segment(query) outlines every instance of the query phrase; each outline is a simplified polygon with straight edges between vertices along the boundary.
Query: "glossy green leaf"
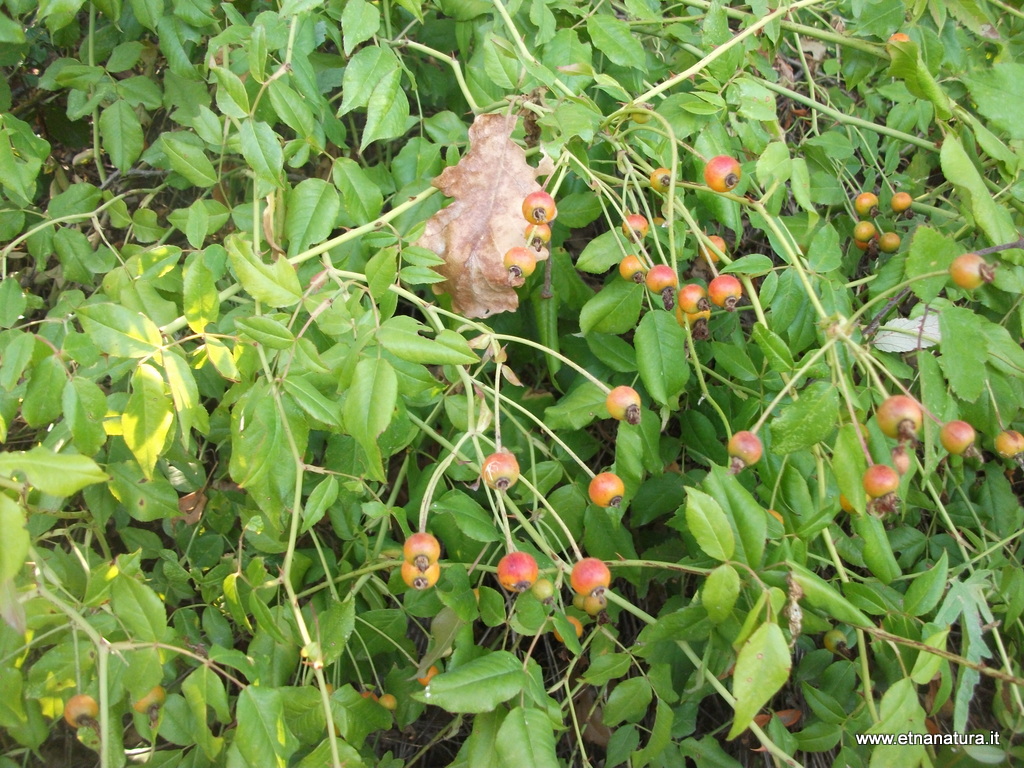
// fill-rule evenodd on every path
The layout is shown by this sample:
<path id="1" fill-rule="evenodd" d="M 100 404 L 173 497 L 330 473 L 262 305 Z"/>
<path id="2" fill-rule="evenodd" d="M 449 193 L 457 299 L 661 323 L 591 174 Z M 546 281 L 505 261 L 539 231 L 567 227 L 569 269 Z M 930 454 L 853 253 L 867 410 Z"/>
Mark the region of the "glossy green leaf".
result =
<path id="1" fill-rule="evenodd" d="M 742 274 L 756 276 L 767 274 L 772 271 L 774 265 L 770 257 L 760 254 L 751 254 L 746 256 L 742 256 L 720 270 L 721 273 Z"/>
<path id="2" fill-rule="evenodd" d="M 734 556 L 754 568 L 760 567 L 763 556 L 767 531 L 767 514 L 762 506 L 741 483 L 736 475 L 732 474 L 724 466 L 714 465 L 702 484 L 705 491 L 721 505 L 738 537 L 738 547 Z"/>
<path id="3" fill-rule="evenodd" d="M 800 391 L 799 399 L 783 408 L 779 416 L 770 422 L 772 452 L 781 455 L 808 448 L 825 439 L 835 430 L 838 419 L 839 396 L 836 388 L 826 382 L 814 382 Z"/>
<path id="4" fill-rule="evenodd" d="M 789 678 L 792 662 L 791 655 L 783 632 L 777 623 L 769 621 L 757 628 L 739 651 L 733 673 L 733 694 L 736 698 L 734 721 L 726 739 L 733 739 L 749 727 L 754 717 Z"/>
<path id="5" fill-rule="evenodd" d="M 593 238 L 585 245 L 576 262 L 576 268 L 583 272 L 602 274 L 620 263 L 625 254 L 620 239 L 614 231 L 607 231 Z"/>
<path id="6" fill-rule="evenodd" d="M 919 685 L 928 685 L 940 670 L 945 661 L 944 657 L 921 650 L 918 655 L 911 673 L 911 679 Z M 924 639 L 925 645 L 945 652 L 947 639 L 951 629 L 947 627 L 931 635 Z"/>
<path id="7" fill-rule="evenodd" d="M 272 188 L 280 186 L 283 166 L 283 154 L 279 137 L 267 123 L 257 120 L 247 119 L 242 121 L 239 131 L 239 137 L 241 152 L 257 177 Z M 299 219 L 303 218 L 300 212 Z"/>
<path id="8" fill-rule="evenodd" d="M 890 734 L 927 733 L 925 726 L 925 713 L 921 705 L 916 686 L 910 678 L 903 678 L 890 686 L 883 695 L 879 708 L 880 720 L 868 728 L 866 734 Z M 926 758 L 925 748 L 922 744 L 913 745 L 907 744 L 901 745 L 878 745 L 872 752 L 868 768 L 886 768 L 897 765 L 910 767 L 920 765 L 922 760 Z"/>
<path id="9" fill-rule="evenodd" d="M 387 79 L 393 79 L 394 75 L 398 71 L 399 63 L 394 53 L 388 48 L 376 46 L 368 46 L 356 52 L 346 66 L 342 87 L 343 99 L 338 115 L 344 115 L 354 109 L 367 106 L 372 94 L 377 86 Z"/>
<path id="10" fill-rule="evenodd" d="M 229 722 L 227 694 L 222 681 L 209 667 L 200 666 L 187 676 L 181 685 L 181 691 L 194 718 L 196 743 L 205 754 L 212 759 L 219 754 L 223 744 L 223 738 L 214 736 L 208 724 L 208 708 L 213 708 L 222 723 Z"/>
<path id="11" fill-rule="evenodd" d="M 345 402 L 344 411 L 344 422 L 347 430 L 361 446 L 367 458 L 369 475 L 383 482 L 385 478 L 377 439 L 391 422 L 398 394 L 397 377 L 393 368 L 386 359 L 364 358 L 357 364 L 353 381 Z"/>
<path id="12" fill-rule="evenodd" d="M 110 491 L 133 518 L 142 522 L 148 522 L 172 517 L 180 513 L 178 506 L 178 494 L 166 479 L 158 475 L 151 480 L 146 480 L 137 462 L 128 461 L 107 465 L 110 475 Z"/>
<path id="13" fill-rule="evenodd" d="M 340 408 L 337 401 L 329 398 L 318 390 L 307 377 L 296 375 L 288 375 L 282 381 L 283 388 L 295 401 L 303 411 L 316 420 L 332 427 L 341 428 L 341 417 Z"/>
<path id="14" fill-rule="evenodd" d="M 321 520 L 329 507 L 333 505 L 339 496 L 339 484 L 337 478 L 333 475 L 327 477 L 320 481 L 310 494 L 302 508 L 302 524 L 299 533 L 304 533 Z"/>
<path id="15" fill-rule="evenodd" d="M 750 335 L 761 351 L 772 370 L 781 373 L 791 371 L 794 366 L 794 360 L 788 347 L 779 335 L 762 323 L 758 322 L 754 326 Z"/>
<path id="16" fill-rule="evenodd" d="M 255 315 L 248 317 L 240 317 L 235 319 L 236 328 L 254 341 L 270 349 L 282 350 L 291 348 L 295 343 L 295 337 L 291 330 L 276 318 L 265 315 Z"/>
<path id="17" fill-rule="evenodd" d="M 867 467 L 867 463 L 864 451 L 864 444 L 859 433 L 859 426 L 851 424 L 847 424 L 840 427 L 833 449 L 831 466 L 836 477 L 840 492 L 858 513 L 864 513 L 866 504 L 866 495 L 862 480 Z"/>
<path id="18" fill-rule="evenodd" d="M 675 402 L 689 379 L 689 365 L 687 361 L 685 332 L 671 313 L 653 311 L 644 315 L 637 328 L 634 340 L 640 377 L 651 396 L 658 404 L 669 405 Z"/>
<path id="19" fill-rule="evenodd" d="M 143 131 L 138 117 L 130 105 L 121 98 L 102 110 L 99 121 L 100 134 L 103 146 L 115 167 L 123 173 L 128 171 L 142 153 L 144 141 Z"/>
<path id="20" fill-rule="evenodd" d="M 256 299 L 274 307 L 290 307 L 299 301 L 302 291 L 294 267 L 285 259 L 279 258 L 269 265 L 253 252 L 252 245 L 247 237 L 233 233 L 226 238 L 225 243 L 232 267 L 245 289 Z"/>
<path id="21" fill-rule="evenodd" d="M 24 508 L 6 495 L 0 495 L 0 530 L 4 531 L 0 546 L 0 583 L 10 580 L 19 573 L 25 565 L 31 542 L 26 526 L 27 515 Z M 0 473 L 5 471 L 0 463 Z"/>
<path id="22" fill-rule="evenodd" d="M 239 695 L 236 710 L 238 725 L 233 742 L 249 766 L 260 766 L 284 768 L 289 764 L 289 758 L 300 745 L 284 720 L 283 705 L 280 691 L 269 687 L 249 685 L 245 687 Z"/>
<path id="23" fill-rule="evenodd" d="M 331 664 L 338 660 L 344 651 L 347 643 L 354 630 L 356 618 L 356 602 L 351 597 L 342 601 L 333 603 L 319 618 L 319 641 L 322 657 L 325 664 Z"/>
<path id="24" fill-rule="evenodd" d="M 219 298 L 213 275 L 200 253 L 184 267 L 183 300 L 184 315 L 191 329 L 197 333 L 203 333 L 208 325 L 217 321 L 219 314 Z"/>
<path id="25" fill-rule="evenodd" d="M 62 408 L 65 420 L 71 432 L 76 450 L 86 456 L 94 456 L 106 442 L 106 435 L 103 425 L 103 420 L 107 412 L 107 399 L 102 389 L 94 382 L 80 376 L 76 376 L 66 382 L 62 394 Z"/>
<path id="26" fill-rule="evenodd" d="M 953 392 L 967 402 L 975 402 L 984 390 L 986 378 L 979 373 L 984 371 L 989 358 L 989 350 L 984 328 L 987 323 L 969 308 L 950 306 L 941 311 L 939 318 L 941 337 L 940 348 L 942 353 L 939 359 L 940 365 Z"/>
<path id="27" fill-rule="evenodd" d="M 505 651 L 495 651 L 470 661 L 450 672 L 444 672 L 434 677 L 423 692 L 414 694 L 415 698 L 453 713 L 473 713 L 488 712 L 519 693 L 526 683 L 526 675 L 521 661 L 512 653 Z"/>
<path id="28" fill-rule="evenodd" d="M 336 160 L 332 170 L 332 179 L 341 196 L 342 203 L 338 216 L 338 223 L 342 226 L 360 226 L 372 220 L 380 214 L 383 206 L 383 196 L 380 188 L 360 165 L 350 158 L 341 157 Z"/>
<path id="29" fill-rule="evenodd" d="M 951 238 L 930 227 L 922 225 L 915 229 L 905 264 L 906 278 L 914 281 L 910 287 L 922 301 L 929 302 L 936 298 L 949 282 L 948 269 L 954 258 L 964 250 Z M 935 276 L 919 279 L 928 274 Z"/>
<path id="30" fill-rule="evenodd" d="M 121 426 L 125 442 L 136 458 L 146 477 L 151 479 L 158 458 L 163 452 L 169 431 L 173 423 L 173 414 L 161 374 L 149 364 L 140 364 L 132 377 L 132 391 L 121 418 Z"/>
<path id="31" fill-rule="evenodd" d="M 685 513 L 688 528 L 705 554 L 717 560 L 724 561 L 731 559 L 735 550 L 735 540 L 732 528 L 726 515 L 717 501 L 707 494 L 688 486 Z"/>
<path id="32" fill-rule="evenodd" d="M 877 516 L 865 514 L 856 514 L 853 520 L 854 529 L 863 542 L 863 558 L 870 572 L 882 583 L 887 585 L 900 576 L 901 572 L 895 557 L 883 523 Z"/>
<path id="33" fill-rule="evenodd" d="M 28 451 L 21 451 L 0 453 L 0 474 L 10 476 L 16 473 L 23 473 L 29 484 L 45 493 L 57 496 L 69 496 L 92 484 L 105 482 L 109 479 L 106 473 L 90 458 L 76 454 L 58 454 L 45 447 L 38 446 Z"/>
<path id="34" fill-rule="evenodd" d="M 581 429 L 596 418 L 609 418 L 605 402 L 607 393 L 591 381 L 585 381 L 560 399 L 558 403 L 545 410 L 545 422 L 552 429 Z"/>
<path id="35" fill-rule="evenodd" d="M 701 601 L 707 612 L 709 619 L 718 625 L 726 620 L 731 614 L 739 595 L 740 589 L 740 578 L 738 573 L 732 565 L 725 563 L 712 570 L 707 577 L 701 591 Z"/>
<path id="36" fill-rule="evenodd" d="M 166 133 L 161 136 L 160 141 L 171 168 L 191 183 L 200 187 L 210 187 L 217 183 L 218 178 L 215 168 L 201 147 L 172 133 Z"/>
<path id="37" fill-rule="evenodd" d="M 360 144 L 360 151 L 364 151 L 372 142 L 396 137 L 405 131 L 410 112 L 408 99 L 401 87 L 402 71 L 396 68 L 387 73 L 374 86 L 367 103 L 367 118 Z"/>
<path id="38" fill-rule="evenodd" d="M 937 606 L 945 591 L 948 577 L 948 554 L 944 549 L 939 559 L 930 567 L 915 576 L 906 591 L 904 599 L 904 609 L 908 615 L 918 617 L 925 616 Z"/>
<path id="39" fill-rule="evenodd" d="M 356 47 L 376 34 L 380 24 L 380 9 L 365 0 L 349 0 L 344 7 L 341 18 L 341 27 L 343 31 L 343 44 L 345 56 L 349 56 Z"/>
<path id="40" fill-rule="evenodd" d="M 61 394 L 68 379 L 64 365 L 57 355 L 48 355 L 34 365 L 28 377 L 25 396 L 21 404 L 21 416 L 30 427 L 42 427 L 60 418 L 62 409 Z"/>
<path id="41" fill-rule="evenodd" d="M 965 200 L 965 214 L 969 212 L 977 226 L 993 244 L 1013 242 L 1017 239 L 1017 232 L 1008 208 L 996 204 L 980 173 L 957 138 L 949 135 L 942 143 L 940 154 L 941 167 L 944 175 L 950 181 Z"/>
<path id="42" fill-rule="evenodd" d="M 163 342 L 158 328 L 148 317 L 118 304 L 99 303 L 78 307 L 77 314 L 83 329 L 103 352 L 117 357 L 138 358 L 155 356 Z"/>
<path id="43" fill-rule="evenodd" d="M 633 34 L 629 26 L 623 21 L 607 13 L 596 12 L 587 19 L 587 31 L 596 49 L 616 64 L 646 71 L 646 54 L 640 39 Z"/>
<path id="44" fill-rule="evenodd" d="M 604 287 L 584 305 L 580 313 L 580 330 L 585 335 L 593 331 L 610 334 L 624 333 L 636 327 L 643 299 L 645 288 L 631 281 L 615 279 Z"/>
<path id="45" fill-rule="evenodd" d="M 10 328 L 16 324 L 27 306 L 27 300 L 18 280 L 13 277 L 6 277 L 0 284 L 0 328 Z"/>
<path id="46" fill-rule="evenodd" d="M 164 642 L 168 631 L 166 609 L 164 603 L 152 588 L 135 578 L 122 574 L 115 577 L 111 590 L 111 604 L 119 619 L 128 631 L 132 640 L 139 642 Z"/>
<path id="47" fill-rule="evenodd" d="M 646 714 L 653 697 L 653 692 L 650 682 L 644 677 L 633 677 L 618 683 L 612 690 L 604 706 L 602 716 L 603 723 L 607 726 L 614 727 L 624 722 L 639 722 Z"/>
<path id="48" fill-rule="evenodd" d="M 768 144 L 758 159 L 756 166 L 756 173 L 759 184 L 766 188 L 774 182 L 785 182 L 790 178 L 792 165 L 789 151 L 785 143 L 780 141 L 773 141 Z"/>
<path id="49" fill-rule="evenodd" d="M 313 178 L 301 181 L 287 194 L 287 210 L 285 226 L 289 254 L 294 255 L 306 249 L 309 245 L 319 243 L 326 239 L 333 229 L 340 205 L 338 193 L 335 187 L 320 179 Z"/>
<path id="50" fill-rule="evenodd" d="M 493 515 L 489 513 L 473 499 L 458 490 L 451 490 L 435 501 L 430 507 L 433 512 L 450 514 L 456 522 L 459 531 L 474 540 L 486 543 L 500 541 L 502 537 L 495 526 Z"/>
<path id="51" fill-rule="evenodd" d="M 561 764 L 557 758 L 555 738 L 550 719 L 543 710 L 517 706 L 508 713 L 497 732 L 493 744 L 498 763 L 497 768 L 522 768 L 527 765 L 533 768 L 558 768 Z"/>

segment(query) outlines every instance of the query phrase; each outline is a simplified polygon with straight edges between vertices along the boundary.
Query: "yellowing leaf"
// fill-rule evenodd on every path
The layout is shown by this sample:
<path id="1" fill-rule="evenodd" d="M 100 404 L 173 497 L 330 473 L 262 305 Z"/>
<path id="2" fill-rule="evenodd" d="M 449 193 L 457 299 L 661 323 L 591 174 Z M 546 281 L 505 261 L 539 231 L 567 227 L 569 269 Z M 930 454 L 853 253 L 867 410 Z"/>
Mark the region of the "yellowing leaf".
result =
<path id="1" fill-rule="evenodd" d="M 173 419 L 170 399 L 165 390 L 164 383 L 158 371 L 148 364 L 141 364 L 132 376 L 132 391 L 121 419 L 124 438 L 147 478 L 152 477 L 156 462 L 163 450 Z"/>

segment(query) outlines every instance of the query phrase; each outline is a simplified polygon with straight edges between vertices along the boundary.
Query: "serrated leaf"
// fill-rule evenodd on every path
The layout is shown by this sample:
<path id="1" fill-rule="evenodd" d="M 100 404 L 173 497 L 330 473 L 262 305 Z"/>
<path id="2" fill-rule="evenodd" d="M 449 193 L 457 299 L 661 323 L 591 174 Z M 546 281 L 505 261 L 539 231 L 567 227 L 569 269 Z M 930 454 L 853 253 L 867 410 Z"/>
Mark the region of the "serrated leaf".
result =
<path id="1" fill-rule="evenodd" d="M 787 372 L 792 370 L 794 366 L 794 360 L 788 347 L 781 337 L 762 323 L 758 321 L 752 329 L 752 338 L 765 357 L 771 369 L 777 372 Z"/>
<path id="2" fill-rule="evenodd" d="M 295 343 L 295 336 L 285 325 L 276 319 L 265 315 L 255 315 L 248 317 L 239 317 L 235 319 L 235 326 L 252 340 L 269 348 L 279 350 L 291 348 Z"/>
<path id="3" fill-rule="evenodd" d="M 144 140 L 143 131 L 138 117 L 126 100 L 120 99 L 102 110 L 99 121 L 100 134 L 103 146 L 115 167 L 124 174 L 132 165 L 141 156 Z"/>
<path id="4" fill-rule="evenodd" d="M 904 599 L 904 609 L 908 615 L 916 617 L 924 616 L 934 609 L 944 594 L 948 577 L 948 555 L 944 549 L 942 554 L 937 562 L 931 567 L 915 576 L 907 590 Z"/>
<path id="5" fill-rule="evenodd" d="M 992 243 L 1007 243 L 1017 240 L 1017 234 L 1008 208 L 997 204 L 993 199 L 980 173 L 957 138 L 951 135 L 943 141 L 940 153 L 940 162 L 943 173 L 965 199 L 976 224 Z"/>
<path id="6" fill-rule="evenodd" d="M 172 169 L 194 185 L 201 187 L 210 187 L 217 183 L 218 178 L 215 168 L 201 147 L 183 139 L 172 133 L 164 133 L 160 139 L 162 147 Z"/>
<path id="7" fill-rule="evenodd" d="M 975 402 L 984 390 L 986 377 L 982 375 L 989 357 L 989 349 L 982 325 L 988 323 L 968 308 L 951 306 L 943 309 L 939 316 L 941 338 L 940 347 L 942 353 L 939 362 L 953 392 L 967 402 Z"/>
<path id="8" fill-rule="evenodd" d="M 624 333 L 636 326 L 642 304 L 645 288 L 631 281 L 616 279 L 602 288 L 600 292 L 588 301 L 580 312 L 580 329 L 584 336 L 593 331 L 610 334 Z"/>
<path id="9" fill-rule="evenodd" d="M 726 620 L 731 614 L 740 592 L 740 576 L 734 567 L 728 563 L 724 563 L 710 572 L 703 586 L 701 602 L 707 612 L 709 619 L 718 625 Z"/>
<path id="10" fill-rule="evenodd" d="M 341 427 L 340 410 L 337 401 L 330 399 L 317 390 L 306 377 L 295 375 L 287 375 L 282 382 L 283 388 L 295 401 L 304 412 L 321 423 L 337 428 Z"/>
<path id="11" fill-rule="evenodd" d="M 576 269 L 585 272 L 599 274 L 604 273 L 620 262 L 623 257 L 623 250 L 617 235 L 612 230 L 601 234 L 591 239 L 580 254 L 576 263 Z"/>
<path id="12" fill-rule="evenodd" d="M 368 461 L 368 471 L 371 477 L 383 482 L 385 478 L 377 439 L 390 424 L 398 396 L 397 376 L 391 364 L 386 359 L 364 358 L 357 365 L 344 407 L 344 421 L 346 428 L 363 449 Z"/>
<path id="13" fill-rule="evenodd" d="M 295 269 L 286 259 L 278 259 L 271 265 L 265 264 L 253 251 L 249 238 L 238 234 L 231 234 L 224 240 L 232 267 L 246 291 L 254 298 L 273 307 L 283 307 L 292 306 L 300 300 L 302 291 Z"/>
<path id="14" fill-rule="evenodd" d="M 450 514 L 454 520 L 459 531 L 474 540 L 486 543 L 500 541 L 502 537 L 495 525 L 494 517 L 475 501 L 460 491 L 452 490 L 445 494 L 431 505 L 432 512 Z"/>
<path id="15" fill-rule="evenodd" d="M 279 137 L 266 122 L 250 119 L 244 119 L 239 129 L 239 144 L 243 156 L 258 178 L 274 189 L 281 185 L 281 173 L 283 166 L 283 153 Z"/>
<path id="16" fill-rule="evenodd" d="M 916 228 L 912 237 L 904 268 L 906 279 L 913 280 L 911 288 L 916 296 L 924 302 L 933 301 L 949 283 L 948 269 L 955 257 L 962 253 L 962 248 L 951 238 L 927 226 L 923 225 Z M 924 278 L 928 273 L 934 276 Z"/>
<path id="17" fill-rule="evenodd" d="M 331 185 L 321 179 L 311 178 L 300 182 L 287 194 L 287 210 L 285 222 L 285 233 L 288 240 L 288 253 L 292 256 L 306 249 L 309 245 L 322 242 L 333 230 L 340 206 L 340 202 L 337 190 Z"/>
<path id="18" fill-rule="evenodd" d="M 749 727 L 754 717 L 789 678 L 792 662 L 788 646 L 781 628 L 775 622 L 767 622 L 758 627 L 739 651 L 733 673 L 733 694 L 736 698 L 734 722 L 726 738 L 733 739 Z"/>
<path id="19" fill-rule="evenodd" d="M 402 134 L 406 129 L 406 123 L 410 113 L 408 98 L 401 88 L 402 71 L 396 68 L 390 71 L 374 85 L 367 104 L 367 117 L 360 144 L 360 151 L 364 151 L 369 144 L 377 140 L 394 138 Z"/>
<path id="20" fill-rule="evenodd" d="M 470 661 L 449 672 L 445 672 L 434 677 L 423 692 L 414 694 L 415 698 L 453 713 L 477 713 L 488 712 L 522 691 L 527 679 L 522 663 L 515 655 L 506 651 L 496 651 Z"/>
<path id="21" fill-rule="evenodd" d="M 131 639 L 138 642 L 163 642 L 168 632 L 166 609 L 164 603 L 152 588 L 131 576 L 120 574 L 115 577 L 111 590 L 111 601 L 113 610 L 128 631 Z"/>
<path id="22" fill-rule="evenodd" d="M 511 768 L 515 766 L 535 768 L 557 768 L 561 765 L 556 754 L 556 744 L 550 718 L 544 710 L 524 707 L 515 707 L 505 718 L 498 730 L 492 746 L 502 768 Z"/>
<path id="23" fill-rule="evenodd" d="M 670 405 L 676 402 L 679 395 L 684 389 L 689 378 L 689 365 L 687 361 L 685 332 L 671 313 L 654 311 L 644 315 L 637 328 L 634 340 L 637 364 L 640 376 L 651 397 L 661 405 Z"/>
<path id="24" fill-rule="evenodd" d="M 31 540 L 26 526 L 27 514 L 24 508 L 6 495 L 0 495 L 0 528 L 3 532 L 3 537 L 0 543 L 0 583 L 6 582 L 16 576 L 24 566 L 29 552 Z M 5 471 L 0 464 L 0 473 Z M 0 454 L 0 462 L 5 457 Z"/>
<path id="25" fill-rule="evenodd" d="M 88 485 L 108 481 L 109 477 L 93 460 L 85 456 L 74 454 L 58 454 L 40 445 L 28 451 L 10 452 L 0 453 L 0 473 L 9 477 L 16 472 L 23 473 L 31 485 L 43 492 L 51 495 L 63 497 L 70 496 Z"/>
<path id="26" fill-rule="evenodd" d="M 726 515 L 717 501 L 707 494 L 694 488 L 686 487 L 685 517 L 688 528 L 705 554 L 717 560 L 724 561 L 731 559 L 735 550 L 735 540 L 732 528 Z"/>
<path id="27" fill-rule="evenodd" d="M 213 276 L 202 255 L 200 253 L 185 266 L 183 277 L 183 311 L 190 328 L 197 333 L 203 333 L 208 325 L 216 322 L 219 316 L 219 297 Z"/>
<path id="28" fill-rule="evenodd" d="M 380 10 L 365 0 L 348 0 L 342 13 L 341 20 L 341 28 L 343 32 L 343 46 L 345 55 L 350 56 L 352 51 L 360 44 L 369 39 L 377 33 L 380 23 Z"/>
<path id="29" fill-rule="evenodd" d="M 762 254 L 751 254 L 739 258 L 734 261 L 720 270 L 721 273 L 743 274 L 755 276 L 767 274 L 772 271 L 774 265 L 770 257 Z"/>
<path id="30" fill-rule="evenodd" d="M 626 23 L 609 14 L 598 12 L 587 18 L 587 30 L 596 49 L 616 64 L 646 71 L 646 54 L 639 38 L 634 35 Z"/>
<path id="31" fill-rule="evenodd" d="M 121 418 L 122 432 L 125 442 L 134 455 L 147 478 L 152 478 L 156 462 L 163 451 L 168 433 L 173 423 L 173 415 L 162 377 L 158 371 L 149 364 L 140 364 L 132 377 L 132 390 Z"/>
<path id="32" fill-rule="evenodd" d="M 283 705 L 280 691 L 275 688 L 249 685 L 242 689 L 237 702 L 236 713 L 238 727 L 234 741 L 247 765 L 286 768 L 289 758 L 300 745 L 284 720 Z"/>
<path id="33" fill-rule="evenodd" d="M 815 382 L 802 390 L 798 400 L 783 408 L 779 416 L 771 422 L 770 430 L 772 435 L 771 448 L 772 452 L 780 455 L 790 453 L 810 447 L 824 439 L 837 427 L 839 401 L 837 389 L 824 382 Z"/>
<path id="34" fill-rule="evenodd" d="M 121 305 L 104 303 L 81 306 L 75 311 L 83 329 L 104 353 L 118 357 L 133 358 L 151 357 L 157 354 L 162 342 L 161 334 L 155 324 L 146 316 Z"/>

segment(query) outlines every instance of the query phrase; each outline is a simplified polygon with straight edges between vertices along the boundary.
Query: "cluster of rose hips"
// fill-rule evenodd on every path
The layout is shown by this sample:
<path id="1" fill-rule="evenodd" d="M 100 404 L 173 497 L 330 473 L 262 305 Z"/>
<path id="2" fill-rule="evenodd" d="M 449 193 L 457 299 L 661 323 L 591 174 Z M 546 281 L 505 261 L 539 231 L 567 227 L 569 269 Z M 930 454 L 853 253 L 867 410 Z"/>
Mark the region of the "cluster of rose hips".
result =
<path id="1" fill-rule="evenodd" d="M 873 220 L 879 215 L 879 198 L 872 192 L 863 192 L 854 199 L 854 208 L 860 220 L 853 229 L 854 244 L 861 250 L 872 252 L 894 253 L 900 248 L 901 238 L 896 232 L 879 232 Z M 890 206 L 894 214 L 907 214 L 913 202 L 912 198 L 907 192 L 899 192 L 894 194 L 890 201 Z"/>
<path id="2" fill-rule="evenodd" d="M 441 551 L 440 544 L 434 535 L 424 532 L 418 532 L 411 535 L 405 542 L 403 548 L 403 562 L 401 568 L 402 579 L 410 588 L 421 590 L 428 589 L 436 584 L 440 575 L 440 568 L 438 561 Z"/>
<path id="3" fill-rule="evenodd" d="M 513 247 L 504 254 L 503 262 L 508 272 L 509 286 L 520 287 L 535 270 L 537 261 L 536 252 L 541 250 L 551 239 L 550 222 L 554 220 L 557 214 L 556 204 L 550 194 L 543 190 L 538 190 L 526 196 L 522 203 L 522 212 L 527 224 L 523 234 L 526 245 Z"/>
<path id="4" fill-rule="evenodd" d="M 63 716 L 66 722 L 73 728 L 91 727 L 96 729 L 99 712 L 99 705 L 95 698 L 88 694 L 79 693 L 71 696 L 65 704 Z M 159 712 L 166 701 L 166 692 L 162 685 L 156 685 L 132 704 L 132 708 L 137 713 L 147 715 L 151 722 L 155 722 L 159 716 Z"/>

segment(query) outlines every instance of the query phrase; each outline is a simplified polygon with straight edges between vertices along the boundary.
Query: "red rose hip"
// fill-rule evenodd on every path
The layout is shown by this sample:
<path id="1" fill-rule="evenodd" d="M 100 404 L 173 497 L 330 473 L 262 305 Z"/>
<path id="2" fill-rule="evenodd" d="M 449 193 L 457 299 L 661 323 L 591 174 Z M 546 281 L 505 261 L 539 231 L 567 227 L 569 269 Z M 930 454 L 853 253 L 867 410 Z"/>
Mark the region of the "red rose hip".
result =
<path id="1" fill-rule="evenodd" d="M 742 174 L 739 162 L 731 156 L 721 155 L 713 158 L 707 162 L 704 171 L 704 181 L 714 191 L 722 193 L 730 191 L 739 183 Z"/>
<path id="2" fill-rule="evenodd" d="M 600 595 L 609 587 L 611 579 L 610 571 L 604 562 L 596 558 L 586 557 L 576 563 L 573 568 L 570 577 L 570 585 L 576 594 L 585 596 Z"/>

